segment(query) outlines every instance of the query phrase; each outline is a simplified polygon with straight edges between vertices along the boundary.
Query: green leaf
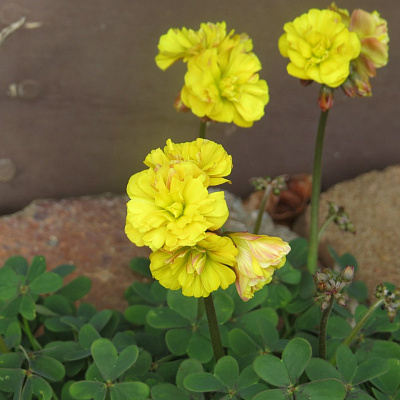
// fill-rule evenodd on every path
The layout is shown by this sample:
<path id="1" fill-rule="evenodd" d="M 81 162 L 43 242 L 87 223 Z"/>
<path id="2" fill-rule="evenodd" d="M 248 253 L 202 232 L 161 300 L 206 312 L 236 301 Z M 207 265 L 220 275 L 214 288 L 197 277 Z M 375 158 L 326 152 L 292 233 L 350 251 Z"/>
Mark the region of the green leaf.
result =
<path id="1" fill-rule="evenodd" d="M 221 382 L 222 382 L 229 388 L 233 389 L 237 383 L 239 376 L 239 366 L 236 360 L 232 357 L 228 356 L 223 356 L 225 357 L 220 358 L 215 366 L 214 371 L 215 376 L 217 376 Z"/>
<path id="2" fill-rule="evenodd" d="M 352 383 L 356 385 L 376 377 L 385 373 L 390 369 L 390 364 L 385 359 L 381 358 L 370 358 L 359 365 L 358 366 L 355 376 Z"/>
<path id="3" fill-rule="evenodd" d="M 116 333 L 116 334 L 112 340 L 112 342 L 116 348 L 118 352 L 120 352 L 127 347 L 131 345 L 136 345 L 135 335 L 133 331 L 122 331 L 124 332 L 120 332 Z"/>
<path id="4" fill-rule="evenodd" d="M 178 387 L 169 383 L 162 383 L 155 386 L 151 389 L 151 398 L 154 400 L 191 400 L 191 395 Z"/>
<path id="5" fill-rule="evenodd" d="M 287 256 L 287 258 L 291 264 L 295 267 L 300 267 L 307 264 L 308 245 L 308 241 L 306 239 L 302 238 L 297 238 L 289 242 L 291 249 L 291 250 Z"/>
<path id="6" fill-rule="evenodd" d="M 285 308 L 289 304 L 292 299 L 292 295 L 288 288 L 284 285 L 279 283 L 271 284 L 268 287 L 269 294 L 265 302 L 265 305 L 274 309 L 281 308 Z"/>
<path id="7" fill-rule="evenodd" d="M 73 313 L 73 309 L 70 303 L 64 296 L 58 294 L 54 294 L 49 296 L 44 299 L 44 306 L 48 308 L 52 311 L 60 315 L 70 315 Z"/>
<path id="8" fill-rule="evenodd" d="M 13 256 L 6 260 L 4 267 L 9 267 L 13 269 L 17 274 L 24 276 L 28 273 L 29 266 L 28 262 L 24 257 L 16 255 L 17 256 Z"/>
<path id="9" fill-rule="evenodd" d="M 183 317 L 187 319 L 193 323 L 197 318 L 198 308 L 198 302 L 204 300 L 193 297 L 182 296 L 181 291 L 175 290 L 169 290 L 167 294 L 167 303 L 170 309 L 174 310 Z"/>
<path id="10" fill-rule="evenodd" d="M 234 315 L 237 316 L 245 314 L 254 309 L 262 303 L 264 302 L 267 297 L 268 293 L 268 286 L 264 286 L 263 288 L 255 293 L 253 298 L 245 302 L 240 298 L 237 292 L 236 288 L 231 289 L 231 287 L 226 290 L 227 293 L 231 293 L 231 297 L 233 298 L 235 304 Z"/>
<path id="11" fill-rule="evenodd" d="M 235 328 L 230 331 L 228 335 L 228 339 L 229 345 L 236 354 L 243 356 L 251 354 L 257 354 L 260 349 L 259 347 L 247 333 L 240 329 Z"/>
<path id="12" fill-rule="evenodd" d="M 37 396 L 38 400 L 48 400 L 52 399 L 53 391 L 51 387 L 48 382 L 40 377 L 36 376 L 32 376 L 30 379 L 31 383 L 32 393 Z"/>
<path id="13" fill-rule="evenodd" d="M 348 346 L 343 344 L 338 347 L 336 354 L 336 358 L 337 366 L 340 372 L 344 378 L 347 382 L 351 383 L 356 373 L 357 369 L 357 362 L 356 358 Z"/>
<path id="14" fill-rule="evenodd" d="M 188 345 L 187 353 L 189 357 L 194 358 L 198 360 L 203 363 L 210 361 L 213 357 L 213 351 L 212 346 L 209 340 L 196 331 L 191 335 Z"/>
<path id="15" fill-rule="evenodd" d="M 161 307 L 154 309 L 150 310 L 147 315 L 147 323 L 151 326 L 155 328 L 162 329 L 177 328 L 189 326 L 190 322 L 175 311 L 165 307 Z"/>
<path id="16" fill-rule="evenodd" d="M 213 296 L 216 314 L 219 325 L 223 324 L 230 319 L 234 310 L 234 303 L 231 297 L 224 291 L 217 291 Z"/>
<path id="17" fill-rule="evenodd" d="M 61 295 L 67 298 L 70 302 L 74 302 L 82 298 L 89 293 L 91 288 L 92 282 L 88 277 L 84 276 L 78 276 L 73 280 L 68 283 L 63 287 L 56 292 Z"/>
<path id="18" fill-rule="evenodd" d="M 55 317 L 59 315 L 48 308 L 40 304 L 35 304 L 35 312 L 46 317 Z"/>
<path id="19" fill-rule="evenodd" d="M 340 373 L 328 361 L 318 358 L 311 358 L 310 362 L 306 368 L 306 373 L 309 379 L 313 381 L 332 378 L 342 380 Z"/>
<path id="20" fill-rule="evenodd" d="M 79 344 L 85 349 L 89 349 L 92 345 L 94 341 L 100 338 L 100 335 L 96 329 L 90 324 L 86 324 L 82 326 L 82 327 L 79 331 L 78 338 Z"/>
<path id="21" fill-rule="evenodd" d="M 130 322 L 137 325 L 144 325 L 146 322 L 147 315 L 148 313 L 153 307 L 149 305 L 143 305 L 139 304 L 139 305 L 135 304 L 127 307 L 124 312 L 124 317 Z"/>
<path id="22" fill-rule="evenodd" d="M 92 343 L 91 350 L 92 355 L 95 362 L 105 380 L 111 380 L 111 377 L 113 370 L 118 358 L 118 354 L 116 348 L 109 339 L 101 338 L 96 340 Z"/>
<path id="23" fill-rule="evenodd" d="M 251 400 L 292 400 L 293 396 L 289 393 L 287 389 L 269 389 L 271 390 L 266 390 L 259 393 Z"/>
<path id="24" fill-rule="evenodd" d="M 59 275 L 52 272 L 46 272 L 36 277 L 29 285 L 30 292 L 36 294 L 45 294 L 57 291 L 61 287 L 63 283 L 62 279 Z"/>
<path id="25" fill-rule="evenodd" d="M 69 392 L 70 386 L 74 383 L 76 383 L 73 381 L 68 381 L 63 385 L 61 393 L 61 400 L 74 400 L 74 399 L 70 394 L 70 390 Z"/>
<path id="26" fill-rule="evenodd" d="M 94 326 L 97 331 L 99 332 L 105 327 L 112 317 L 113 314 L 111 310 L 106 310 L 106 309 L 98 312 L 92 317 L 90 318 L 89 323 Z"/>
<path id="27" fill-rule="evenodd" d="M 46 270 L 46 262 L 44 257 L 42 256 L 35 256 L 32 260 L 31 265 L 28 271 L 26 282 L 30 285 L 30 283 L 43 274 Z"/>
<path id="28" fill-rule="evenodd" d="M 358 268 L 358 264 L 354 256 L 349 253 L 346 253 L 341 256 L 339 256 L 337 252 L 334 250 L 332 246 L 328 245 L 328 250 L 330 253 L 335 262 L 338 264 L 341 269 L 343 269 L 349 265 L 356 267 L 354 268 L 356 272 Z"/>
<path id="29" fill-rule="evenodd" d="M 167 346 L 173 355 L 179 356 L 186 354 L 190 337 L 191 337 L 191 332 L 187 329 L 182 328 L 178 329 L 172 329 L 167 332 L 165 338 Z"/>
<path id="30" fill-rule="evenodd" d="M 344 385 L 338 380 L 332 379 L 323 380 L 315 381 L 298 386 L 295 395 L 297 400 L 341 400 L 345 399 L 346 395 L 346 389 Z"/>
<path id="31" fill-rule="evenodd" d="M 31 296 L 29 295 L 24 295 L 23 297 L 22 295 L 19 311 L 22 316 L 28 320 L 34 320 L 36 316 L 35 303 Z"/>
<path id="32" fill-rule="evenodd" d="M 374 400 L 393 400 L 389 398 L 389 397 L 378 390 L 376 388 L 372 387 L 372 391 L 375 397 L 374 396 Z M 399 396 L 397 396 L 393 399 L 398 400 L 399 398 Z"/>
<path id="33" fill-rule="evenodd" d="M 279 280 L 280 281 L 286 284 L 295 285 L 299 283 L 301 279 L 301 271 L 297 269 L 293 268 L 289 261 L 287 261 L 283 267 L 276 271 L 276 275 Z"/>
<path id="34" fill-rule="evenodd" d="M 155 305 L 159 305 L 154 295 L 151 291 L 148 284 L 141 282 L 137 282 L 137 281 L 132 283 L 131 287 L 134 292 L 141 298 L 147 302 Z"/>
<path id="35" fill-rule="evenodd" d="M 65 373 L 65 369 L 62 363 L 55 359 L 44 355 L 37 355 L 32 359 L 30 364 L 32 371 L 48 380 L 53 381 L 60 381 L 64 377 Z"/>
<path id="36" fill-rule="evenodd" d="M 76 382 L 71 385 L 70 389 L 70 393 L 75 399 L 82 400 L 88 400 L 93 399 L 100 400 L 104 400 L 106 395 L 107 389 L 106 385 L 104 383 L 92 381 L 82 381 L 80 382 Z"/>
<path id="37" fill-rule="evenodd" d="M 0 354 L 0 368 L 20 368 L 22 363 L 23 356 L 19 353 L 14 353 L 8 352 L 10 353 L 4 353 Z"/>
<path id="38" fill-rule="evenodd" d="M 370 396 L 365 392 L 363 390 L 355 389 L 353 387 L 353 389 L 349 391 L 347 395 L 346 400 L 376 400 L 376 399 Z M 373 387 L 372 390 L 374 389 Z"/>
<path id="39" fill-rule="evenodd" d="M 282 361 L 286 368 L 289 377 L 291 382 L 295 384 L 305 369 L 309 362 L 311 358 L 312 352 L 311 345 L 304 339 L 300 338 L 296 338 L 291 340 L 285 348 L 282 355 Z"/>
<path id="40" fill-rule="evenodd" d="M 1 317 L 5 317 L 7 318 L 15 316 L 19 313 L 22 299 L 21 295 L 11 300 L 1 307 L 0 312 Z"/>
<path id="41" fill-rule="evenodd" d="M 187 376 L 186 377 L 183 382 L 184 387 L 188 390 L 196 392 L 203 392 L 226 391 L 226 387 L 217 377 L 210 373 L 202 372 L 194 373 Z"/>
<path id="42" fill-rule="evenodd" d="M 286 369 L 283 361 L 276 357 L 272 355 L 263 355 L 256 358 L 253 364 L 253 367 L 258 376 L 266 382 L 274 386 L 281 387 L 290 386 L 290 380 Z"/>
<path id="43" fill-rule="evenodd" d="M 12 393 L 19 393 L 21 389 L 23 381 L 26 375 L 25 376 L 24 370 L 20 369 L 0 368 L 0 390 L 5 392 Z"/>
<path id="44" fill-rule="evenodd" d="M 131 260 L 130 265 L 131 270 L 137 273 L 146 277 L 151 278 L 152 276 L 149 268 L 150 264 L 150 262 L 149 258 L 141 257 L 136 257 Z"/>
<path id="45" fill-rule="evenodd" d="M 176 378 L 176 382 L 177 386 L 183 389 L 184 389 L 184 387 L 183 382 L 186 377 L 187 376 L 193 373 L 202 372 L 203 372 L 203 367 L 201 363 L 197 360 L 195 359 L 186 359 L 181 363 L 177 372 Z"/>
<path id="46" fill-rule="evenodd" d="M 372 383 L 379 389 L 386 394 L 391 395 L 389 396 L 394 396 L 400 387 L 400 359 L 390 359 L 386 361 L 389 363 L 390 368 L 387 372 L 372 380 Z"/>
<path id="47" fill-rule="evenodd" d="M 114 366 L 110 375 L 110 380 L 113 381 L 119 377 L 133 365 L 136 361 L 138 357 L 139 351 L 137 345 L 130 345 L 123 350 L 119 355 Z"/>
<path id="48" fill-rule="evenodd" d="M 365 302 L 368 297 L 368 289 L 364 281 L 353 281 L 347 288 L 347 292 L 350 297 L 354 298 L 360 303 L 361 303 Z"/>
<path id="49" fill-rule="evenodd" d="M 60 265 L 51 270 L 51 272 L 55 273 L 61 277 L 64 278 L 73 272 L 76 268 L 76 266 L 75 265 L 67 264 L 62 264 L 64 265 Z"/>
<path id="50" fill-rule="evenodd" d="M 110 389 L 110 394 L 111 400 L 124 400 L 131 399 L 129 400 L 140 399 L 146 399 L 150 393 L 150 389 L 145 383 L 139 382 L 124 382 L 122 383 L 118 383 L 113 385 Z"/>
<path id="51" fill-rule="evenodd" d="M 4 288 L 11 287 L 15 287 L 19 286 L 22 281 L 22 279 L 12 268 L 8 266 L 3 266 L 5 267 L 0 268 L 0 287 L 2 291 L 6 289 Z M 5 300 L 7 300 L 7 297 L 2 294 L 1 293 L 0 299 Z"/>
<path id="52" fill-rule="evenodd" d="M 309 309 L 296 319 L 295 326 L 296 330 L 301 330 L 310 331 L 318 329 L 319 324 L 321 316 L 321 310 L 319 305 L 315 304 L 315 305 L 309 308 Z"/>
<path id="53" fill-rule="evenodd" d="M 348 336 L 352 329 L 350 325 L 344 318 L 335 315 L 331 315 L 329 319 L 327 325 L 327 334 L 331 336 L 332 337 L 344 338 Z"/>
<path id="54" fill-rule="evenodd" d="M 269 307 L 265 307 L 250 312 L 240 317 L 240 324 L 248 331 L 254 332 L 255 331 L 259 331 L 259 327 L 258 320 L 265 320 L 274 326 L 276 326 L 279 318 L 275 310 Z"/>

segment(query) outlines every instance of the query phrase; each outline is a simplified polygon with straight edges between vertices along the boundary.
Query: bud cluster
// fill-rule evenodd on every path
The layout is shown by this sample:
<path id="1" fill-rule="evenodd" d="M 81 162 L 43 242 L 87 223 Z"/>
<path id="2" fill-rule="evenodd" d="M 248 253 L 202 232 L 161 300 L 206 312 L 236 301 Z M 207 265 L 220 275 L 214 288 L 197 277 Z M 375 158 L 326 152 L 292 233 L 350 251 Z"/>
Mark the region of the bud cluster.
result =
<path id="1" fill-rule="evenodd" d="M 250 183 L 254 186 L 255 190 L 265 190 L 270 187 L 274 195 L 279 196 L 282 191 L 287 189 L 287 185 L 288 175 L 280 175 L 273 179 L 269 176 L 252 178 Z"/>
<path id="2" fill-rule="evenodd" d="M 382 310 L 386 309 L 389 318 L 392 323 L 397 313 L 397 311 L 400 306 L 400 287 L 397 287 L 393 292 L 389 291 L 385 285 L 379 284 L 376 289 L 375 296 L 379 299 L 384 299 L 384 303 L 382 306 Z"/>
<path id="3" fill-rule="evenodd" d="M 354 233 L 356 232 L 354 224 L 350 221 L 349 216 L 345 211 L 344 207 L 340 206 L 338 206 L 333 202 L 329 202 L 329 206 L 327 219 L 333 218 L 333 222 L 337 225 L 338 225 L 339 229 L 343 231 Z"/>
<path id="4" fill-rule="evenodd" d="M 347 266 L 338 274 L 336 274 L 332 271 L 326 268 L 323 268 L 314 275 L 314 280 L 317 291 L 314 298 L 321 303 L 321 307 L 322 311 L 328 307 L 332 297 L 335 299 L 340 306 L 345 306 L 348 299 L 348 295 L 342 292 L 343 288 L 352 281 L 354 274 L 354 266 Z"/>

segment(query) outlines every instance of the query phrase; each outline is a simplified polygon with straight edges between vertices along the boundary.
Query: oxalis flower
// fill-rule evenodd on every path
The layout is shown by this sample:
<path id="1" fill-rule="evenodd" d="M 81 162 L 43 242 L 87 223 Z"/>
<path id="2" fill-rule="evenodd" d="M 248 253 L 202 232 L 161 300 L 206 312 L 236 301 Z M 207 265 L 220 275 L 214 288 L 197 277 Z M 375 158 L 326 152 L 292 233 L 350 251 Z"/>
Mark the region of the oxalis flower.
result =
<path id="1" fill-rule="evenodd" d="M 329 10 L 313 9 L 297 18 L 293 22 L 289 22 L 284 25 L 284 33 L 279 40 L 279 49 L 282 55 L 289 58 L 290 62 L 287 67 L 288 74 L 304 80 L 311 80 L 334 88 L 339 86 L 348 78 L 350 71 L 350 62 L 359 56 L 361 45 L 356 33 L 350 32 L 341 19 L 340 13 Z"/>
<path id="2" fill-rule="evenodd" d="M 286 255 L 290 252 L 290 247 L 288 243 L 277 237 L 271 237 L 264 235 L 256 235 L 245 232 L 228 233 L 228 235 L 235 244 L 238 250 L 234 267 L 237 276 L 236 283 L 236 287 L 239 294 L 243 301 L 247 301 L 253 297 L 255 292 L 263 288 L 266 284 L 270 283 L 275 270 L 280 268 L 286 263 Z"/>
<path id="3" fill-rule="evenodd" d="M 376 75 L 376 69 L 384 66 L 388 63 L 389 40 L 387 22 L 385 19 L 381 18 L 379 13 L 376 10 L 371 13 L 361 9 L 354 9 L 350 15 L 348 10 L 338 8 L 336 4 L 332 3 L 328 8 L 334 11 L 341 15 L 343 23 L 347 26 L 349 30 L 355 33 L 360 41 L 361 45 L 361 50 L 359 55 L 351 64 L 351 72 L 348 80 L 343 86 L 345 93 L 350 96 L 358 95 L 359 96 L 371 96 L 371 87 L 368 79 Z"/>
<path id="4" fill-rule="evenodd" d="M 232 123 L 242 127 L 251 127 L 254 121 L 259 120 L 264 114 L 264 108 L 269 100 L 268 86 L 265 80 L 259 79 L 258 72 L 261 68 L 261 64 L 255 53 L 247 53 L 245 47 L 238 44 L 228 52 L 218 53 L 218 49 L 208 49 L 197 56 L 190 59 L 188 63 L 188 70 L 185 76 L 185 84 L 181 92 L 181 100 L 196 115 L 200 117 L 207 117 L 214 121 Z"/>
<path id="5" fill-rule="evenodd" d="M 150 269 L 153 276 L 156 279 L 165 287 L 174 290 L 181 289 L 184 296 L 207 297 L 212 292 L 220 288 L 225 289 L 236 280 L 235 272 L 231 268 L 235 263 L 235 256 L 238 252 L 230 239 L 226 237 L 221 237 L 213 233 L 207 232 L 203 240 L 199 241 L 195 246 L 190 247 L 186 246 L 178 249 L 173 252 L 162 250 L 154 252 L 150 255 Z"/>
<path id="6" fill-rule="evenodd" d="M 137 173 L 130 178 L 127 188 L 128 194 L 131 200 L 127 203 L 127 215 L 125 231 L 129 239 L 138 246 L 148 246 L 154 251 L 163 248 L 169 251 L 173 251 L 180 247 L 187 246 L 193 246 L 206 236 L 206 230 L 215 230 L 220 228 L 225 222 L 229 214 L 223 192 L 216 192 L 209 194 L 204 184 L 205 176 L 197 166 L 190 162 L 181 162 L 170 166 L 166 165 L 157 171 L 150 169 Z"/>
<path id="7" fill-rule="evenodd" d="M 227 51 L 239 44 L 243 44 L 246 51 L 251 51 L 253 46 L 250 38 L 245 34 L 237 35 L 232 29 L 227 35 L 225 21 L 218 23 L 202 23 L 198 32 L 184 27 L 182 29 L 172 28 L 168 30 L 167 34 L 161 36 L 158 46 L 159 52 L 155 59 L 157 65 L 160 69 L 165 70 L 175 62 L 180 59 L 186 62 L 195 56 L 201 54 L 204 50 L 212 48 L 216 49 L 220 53 Z"/>
<path id="8" fill-rule="evenodd" d="M 159 148 L 151 152 L 146 158 L 144 164 L 157 171 L 164 165 L 173 165 L 182 162 L 192 162 L 205 176 L 204 183 L 206 187 L 218 185 L 230 181 L 224 178 L 231 173 L 232 167 L 232 158 L 221 145 L 209 140 L 198 138 L 197 141 L 175 144 L 169 138 L 163 150 Z"/>

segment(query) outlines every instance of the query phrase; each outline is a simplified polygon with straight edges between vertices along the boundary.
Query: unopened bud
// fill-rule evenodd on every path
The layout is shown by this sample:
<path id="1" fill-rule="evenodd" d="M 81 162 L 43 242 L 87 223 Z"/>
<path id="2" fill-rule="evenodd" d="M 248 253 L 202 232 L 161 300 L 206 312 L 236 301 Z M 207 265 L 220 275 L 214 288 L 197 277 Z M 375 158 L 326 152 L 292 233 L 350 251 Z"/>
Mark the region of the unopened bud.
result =
<path id="1" fill-rule="evenodd" d="M 179 92 L 175 99 L 174 104 L 175 109 L 179 112 L 189 112 L 190 110 L 190 108 L 186 106 L 183 102 L 181 98 L 181 92 Z"/>
<path id="2" fill-rule="evenodd" d="M 310 80 L 300 79 L 300 82 L 303 87 L 305 87 L 311 85 L 313 82 L 313 80 Z"/>
<path id="3" fill-rule="evenodd" d="M 340 276 L 344 282 L 351 282 L 354 276 L 354 266 L 348 266 L 341 272 Z"/>
<path id="4" fill-rule="evenodd" d="M 345 94 L 349 97 L 355 97 L 357 91 L 354 83 L 350 77 L 348 77 L 345 82 L 341 85 L 341 87 Z"/>
<path id="5" fill-rule="evenodd" d="M 345 306 L 348 300 L 348 298 L 346 294 L 339 294 L 335 297 L 337 302 L 340 306 Z"/>
<path id="6" fill-rule="evenodd" d="M 334 89 L 324 85 L 322 85 L 319 93 L 318 104 L 321 110 L 324 112 L 328 111 L 332 107 L 334 102 L 334 98 L 333 93 L 334 93 Z"/>
<path id="7" fill-rule="evenodd" d="M 387 291 L 386 286 L 382 285 L 384 284 L 379 284 L 376 288 L 375 295 L 378 299 L 383 298 L 386 294 Z"/>
<path id="8" fill-rule="evenodd" d="M 323 281 L 320 281 L 316 283 L 316 287 L 317 291 L 321 293 L 325 292 L 327 288 L 327 284 Z"/>

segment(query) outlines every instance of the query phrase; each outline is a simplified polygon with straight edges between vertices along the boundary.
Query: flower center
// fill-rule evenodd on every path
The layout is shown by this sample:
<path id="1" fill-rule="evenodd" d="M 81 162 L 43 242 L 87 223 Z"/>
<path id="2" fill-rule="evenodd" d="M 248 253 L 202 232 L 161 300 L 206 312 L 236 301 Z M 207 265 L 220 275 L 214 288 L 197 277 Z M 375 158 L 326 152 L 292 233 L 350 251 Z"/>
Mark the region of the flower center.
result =
<path id="1" fill-rule="evenodd" d="M 176 219 L 180 217 L 183 213 L 184 209 L 184 207 L 183 203 L 177 202 L 175 202 L 170 205 L 171 206 L 166 207 L 166 210 L 170 212 Z"/>
<path id="2" fill-rule="evenodd" d="M 228 76 L 226 77 L 221 79 L 219 86 L 220 91 L 221 95 L 222 96 L 233 102 L 238 102 L 239 100 L 239 94 L 237 89 L 237 85 L 236 83 L 239 78 L 235 76 Z"/>

